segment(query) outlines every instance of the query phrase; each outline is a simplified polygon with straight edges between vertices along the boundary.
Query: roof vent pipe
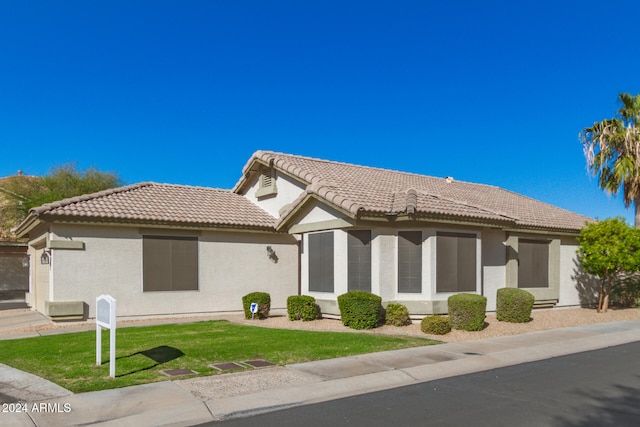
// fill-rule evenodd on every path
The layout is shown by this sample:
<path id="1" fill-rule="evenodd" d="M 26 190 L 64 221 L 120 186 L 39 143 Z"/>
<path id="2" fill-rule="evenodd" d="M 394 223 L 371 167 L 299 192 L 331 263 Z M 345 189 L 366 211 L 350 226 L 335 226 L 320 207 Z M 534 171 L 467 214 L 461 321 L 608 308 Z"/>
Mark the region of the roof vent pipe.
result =
<path id="1" fill-rule="evenodd" d="M 447 176 L 445 179 L 447 183 L 452 183 L 454 180 L 454 178 L 450 176 Z"/>

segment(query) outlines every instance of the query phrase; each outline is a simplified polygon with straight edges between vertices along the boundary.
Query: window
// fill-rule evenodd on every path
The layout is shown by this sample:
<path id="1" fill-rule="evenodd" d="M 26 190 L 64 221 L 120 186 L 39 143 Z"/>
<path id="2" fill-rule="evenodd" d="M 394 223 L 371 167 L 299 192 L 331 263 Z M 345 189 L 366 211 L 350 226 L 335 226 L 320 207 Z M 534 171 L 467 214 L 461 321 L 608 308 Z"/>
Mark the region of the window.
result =
<path id="1" fill-rule="evenodd" d="M 348 290 L 353 291 L 357 290 L 360 291 L 371 292 L 371 230 L 348 231 Z"/>
<path id="2" fill-rule="evenodd" d="M 418 231 L 400 231 L 398 234 L 398 293 L 422 293 L 422 232 Z"/>
<path id="3" fill-rule="evenodd" d="M 334 239 L 333 232 L 312 233 L 308 237 L 309 287 L 309 291 L 320 292 L 334 292 Z"/>
<path id="4" fill-rule="evenodd" d="M 198 239 L 189 237 L 143 236 L 143 291 L 147 292 L 158 291 L 175 291 L 198 290 Z"/>
<path id="5" fill-rule="evenodd" d="M 437 233 L 436 264 L 436 292 L 472 292 L 476 291 L 477 283 L 476 265 L 477 261 L 476 252 L 476 235 L 464 233 L 451 233 L 442 232 Z"/>
<path id="6" fill-rule="evenodd" d="M 520 239 L 518 242 L 518 288 L 545 288 L 549 287 L 549 253 L 550 241 L 542 240 L 532 240 Z"/>

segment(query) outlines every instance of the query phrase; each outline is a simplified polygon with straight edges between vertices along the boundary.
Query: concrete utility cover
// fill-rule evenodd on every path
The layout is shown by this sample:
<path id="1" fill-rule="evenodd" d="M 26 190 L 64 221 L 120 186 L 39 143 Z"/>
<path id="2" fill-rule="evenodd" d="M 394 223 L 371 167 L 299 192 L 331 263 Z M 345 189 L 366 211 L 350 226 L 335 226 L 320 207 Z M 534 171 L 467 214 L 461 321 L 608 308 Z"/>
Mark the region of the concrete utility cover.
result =
<path id="1" fill-rule="evenodd" d="M 225 371 L 237 369 L 246 369 L 245 367 L 236 363 L 232 362 L 227 363 L 211 364 L 210 367 L 217 369 L 221 371 Z"/>
<path id="2" fill-rule="evenodd" d="M 187 369 L 170 369 L 168 370 L 162 370 L 161 372 L 166 375 L 169 376 L 179 376 L 197 374 L 195 371 Z"/>
<path id="3" fill-rule="evenodd" d="M 255 368 L 263 367 L 274 366 L 274 364 L 264 360 L 253 360 L 249 361 L 242 362 L 244 363 L 251 366 Z"/>

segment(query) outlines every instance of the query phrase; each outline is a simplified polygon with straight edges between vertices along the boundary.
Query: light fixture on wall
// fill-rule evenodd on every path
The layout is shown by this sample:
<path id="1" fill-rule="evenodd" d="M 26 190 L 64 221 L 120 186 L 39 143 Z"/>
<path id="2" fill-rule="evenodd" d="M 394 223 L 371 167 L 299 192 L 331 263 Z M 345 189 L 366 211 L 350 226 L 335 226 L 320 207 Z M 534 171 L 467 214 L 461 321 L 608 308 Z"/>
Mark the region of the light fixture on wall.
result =
<path id="1" fill-rule="evenodd" d="M 50 254 L 46 251 L 48 250 L 44 249 L 42 254 L 40 258 L 41 265 L 42 264 L 50 264 Z"/>
<path id="2" fill-rule="evenodd" d="M 21 261 L 22 262 L 22 266 L 26 268 L 29 267 L 29 255 L 24 256 Z"/>
<path id="3" fill-rule="evenodd" d="M 272 247 L 273 246 L 267 246 L 266 248 L 268 256 L 274 263 L 277 263 L 278 259 L 277 255 L 275 251 Z"/>

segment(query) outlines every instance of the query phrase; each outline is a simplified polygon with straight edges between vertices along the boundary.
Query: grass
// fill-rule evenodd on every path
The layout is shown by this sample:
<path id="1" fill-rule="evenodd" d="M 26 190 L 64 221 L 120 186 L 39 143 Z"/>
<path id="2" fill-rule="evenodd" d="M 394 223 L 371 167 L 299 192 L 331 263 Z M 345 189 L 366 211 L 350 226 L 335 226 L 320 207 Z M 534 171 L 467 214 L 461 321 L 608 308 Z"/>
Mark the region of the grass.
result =
<path id="1" fill-rule="evenodd" d="M 436 344 L 439 342 L 424 338 L 389 336 L 353 333 L 319 332 L 264 328 L 233 324 L 226 321 L 208 321 L 187 324 L 118 328 L 116 338 L 116 378 L 109 377 L 109 331 L 102 331 L 102 365 L 96 366 L 96 331 L 2 341 L 0 348 L 0 363 L 43 377 L 76 393 L 116 388 L 161 381 L 170 379 L 161 370 L 186 368 L 198 372 L 197 377 L 218 374 L 217 370 L 208 366 L 213 363 L 234 362 L 261 359 L 280 365 L 381 351 Z"/>

